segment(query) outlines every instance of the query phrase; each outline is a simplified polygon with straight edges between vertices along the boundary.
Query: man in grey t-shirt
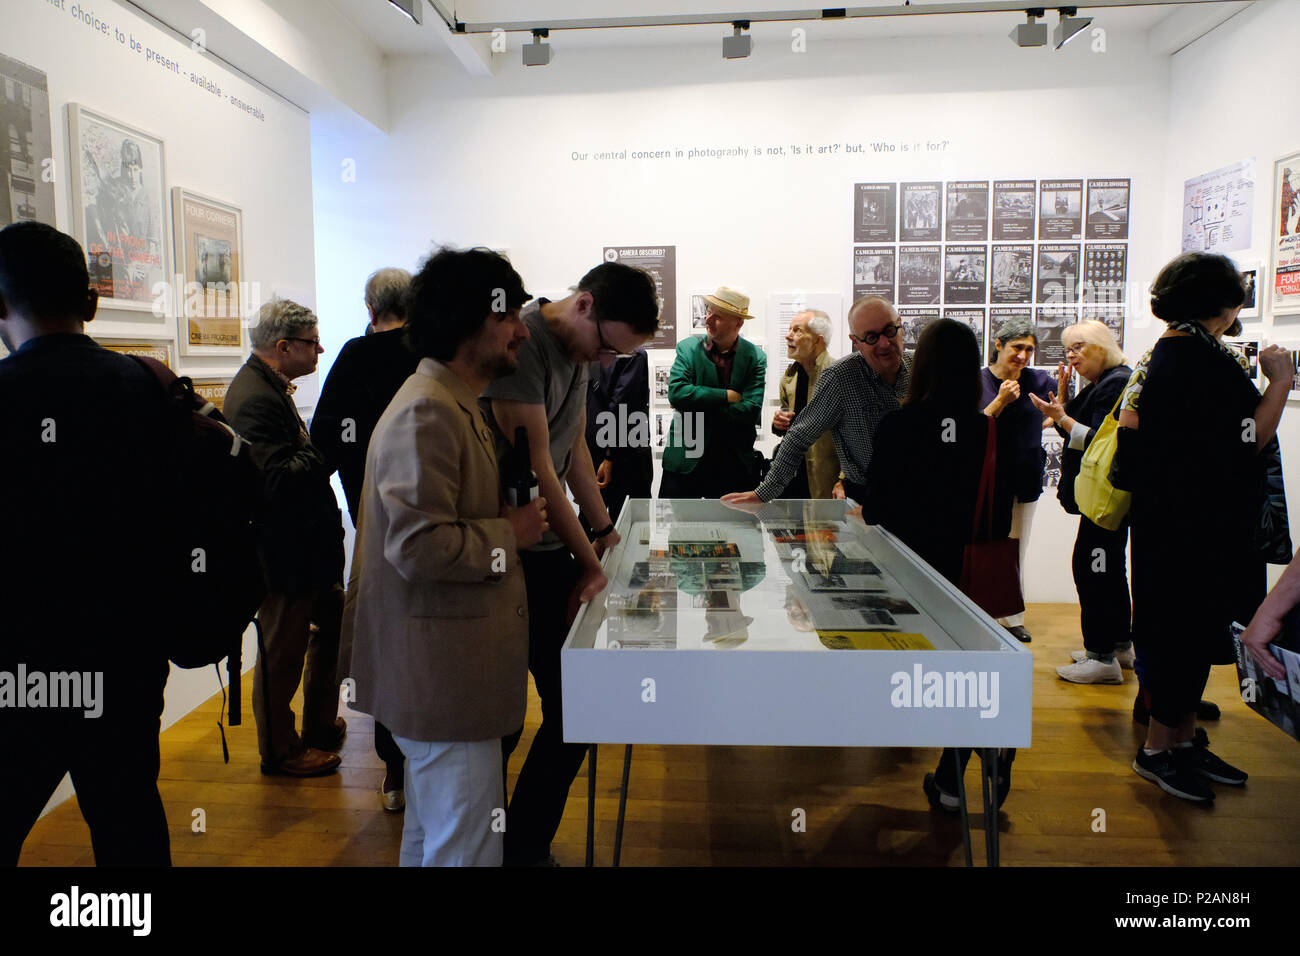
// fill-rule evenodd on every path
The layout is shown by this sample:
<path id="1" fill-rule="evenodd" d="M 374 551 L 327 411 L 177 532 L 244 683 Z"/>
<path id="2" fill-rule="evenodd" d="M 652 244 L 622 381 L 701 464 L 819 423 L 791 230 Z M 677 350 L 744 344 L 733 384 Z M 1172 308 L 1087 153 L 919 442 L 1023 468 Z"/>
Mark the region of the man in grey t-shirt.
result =
<path id="1" fill-rule="evenodd" d="M 481 399 L 486 418 L 494 429 L 499 462 L 512 446 L 517 427 L 527 429 L 532 467 L 538 478 L 540 496 L 550 502 L 550 530 L 538 545 L 522 553 L 529 613 L 529 664 L 542 702 L 543 720 L 519 776 L 507 815 L 505 863 L 523 865 L 545 862 L 563 814 L 568 791 L 586 752 L 582 744 L 564 744 L 559 653 L 579 604 L 590 600 L 607 585 L 599 556 L 619 542 L 597 484 L 591 455 L 585 441 L 586 365 L 593 360 L 610 361 L 643 345 L 656 333 L 660 306 L 654 281 L 645 271 L 617 263 L 604 263 L 585 275 L 572 295 L 556 302 L 540 299 L 521 314 L 531 336 L 521 347 L 517 372 L 491 383 Z M 594 533 L 590 542 L 574 510 L 566 505 L 566 484 Z M 523 728 L 503 740 L 503 759 L 507 764 Z"/>

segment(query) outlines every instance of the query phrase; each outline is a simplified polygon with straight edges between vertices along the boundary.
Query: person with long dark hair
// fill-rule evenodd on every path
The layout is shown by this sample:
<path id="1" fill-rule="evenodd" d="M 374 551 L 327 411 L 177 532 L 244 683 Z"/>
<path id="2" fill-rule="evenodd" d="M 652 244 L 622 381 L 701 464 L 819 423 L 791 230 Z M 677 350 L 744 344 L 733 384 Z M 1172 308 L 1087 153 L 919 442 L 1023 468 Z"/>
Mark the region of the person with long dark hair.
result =
<path id="1" fill-rule="evenodd" d="M 945 319 L 929 323 L 920 336 L 914 358 L 909 392 L 902 407 L 883 418 L 875 436 L 875 449 L 867 473 L 862 515 L 867 524 L 879 524 L 897 536 L 940 574 L 955 584 L 960 580 L 965 547 L 969 543 L 990 429 L 989 417 L 981 411 L 980 350 L 972 330 L 963 323 Z M 957 811 L 957 775 L 965 769 L 971 749 L 945 749 L 934 773 L 925 777 L 924 789 L 933 806 L 953 812 Z M 999 464 L 994 496 L 993 532 L 996 538 L 1006 538 L 1011 525 L 1012 485 L 1006 468 Z M 998 806 L 1007 798 L 1013 750 L 999 763 Z"/>
<path id="2" fill-rule="evenodd" d="M 1200 803 L 1215 799 L 1207 781 L 1242 786 L 1248 774 L 1222 760 L 1196 739 L 1196 709 L 1212 666 L 1235 660 L 1229 626 L 1233 620 L 1249 621 L 1265 594 L 1265 566 L 1254 545 L 1260 514 L 1260 450 L 1274 436 L 1290 387 L 1292 370 L 1286 351 L 1273 347 L 1261 351 L 1260 363 L 1270 383 L 1262 397 L 1218 335 L 1235 324 L 1246 293 L 1241 275 L 1226 256 L 1187 252 L 1164 266 L 1152 286 L 1151 312 L 1169 325 L 1152 350 L 1141 385 L 1135 461 L 1125 461 L 1132 480 L 1131 537 L 1134 644 L 1150 717 L 1147 739 L 1132 763 L 1136 772 L 1175 796 Z"/>

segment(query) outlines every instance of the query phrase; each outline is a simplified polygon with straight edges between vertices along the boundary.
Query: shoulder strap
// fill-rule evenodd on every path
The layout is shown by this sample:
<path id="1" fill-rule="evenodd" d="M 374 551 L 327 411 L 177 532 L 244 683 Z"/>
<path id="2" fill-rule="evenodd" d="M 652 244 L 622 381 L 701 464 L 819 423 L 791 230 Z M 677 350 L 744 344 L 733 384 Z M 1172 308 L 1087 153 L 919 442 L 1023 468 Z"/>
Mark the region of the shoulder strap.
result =
<path id="1" fill-rule="evenodd" d="M 974 543 L 980 540 L 981 524 L 985 525 L 983 531 L 984 541 L 992 538 L 994 502 L 994 488 L 996 476 L 996 420 L 991 416 L 985 416 L 988 420 L 988 430 L 982 470 L 976 498 L 976 505 L 970 541 Z"/>

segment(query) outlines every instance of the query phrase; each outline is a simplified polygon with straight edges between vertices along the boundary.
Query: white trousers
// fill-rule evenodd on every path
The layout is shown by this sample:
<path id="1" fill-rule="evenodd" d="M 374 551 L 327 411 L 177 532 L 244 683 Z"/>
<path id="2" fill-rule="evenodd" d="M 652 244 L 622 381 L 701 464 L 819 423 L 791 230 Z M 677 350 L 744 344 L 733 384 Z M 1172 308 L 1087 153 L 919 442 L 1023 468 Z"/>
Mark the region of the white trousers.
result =
<path id="1" fill-rule="evenodd" d="M 1037 502 L 1021 502 L 1017 500 L 1013 506 L 1010 537 L 1019 539 L 1019 570 L 1022 599 L 1024 591 L 1024 574 L 1029 538 L 1033 515 Z M 998 623 L 1006 627 L 1022 626 L 1026 617 L 1022 612 L 1005 618 L 998 619 Z"/>
<path id="2" fill-rule="evenodd" d="M 406 758 L 404 791 L 406 802 L 400 859 L 400 866 L 500 866 L 503 859 L 504 818 L 501 744 L 498 738 L 481 741 L 435 742 L 419 741 L 394 735 L 394 739 Z"/>

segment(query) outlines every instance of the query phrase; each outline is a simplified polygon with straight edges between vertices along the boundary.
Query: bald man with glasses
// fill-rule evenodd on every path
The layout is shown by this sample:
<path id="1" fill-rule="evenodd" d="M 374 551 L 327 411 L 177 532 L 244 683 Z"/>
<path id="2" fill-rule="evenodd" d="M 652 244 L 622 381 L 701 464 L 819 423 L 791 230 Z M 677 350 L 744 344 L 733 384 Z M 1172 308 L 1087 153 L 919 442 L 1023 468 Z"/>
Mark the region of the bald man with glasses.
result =
<path id="1" fill-rule="evenodd" d="M 766 478 L 752 491 L 731 493 L 722 498 L 729 504 L 759 504 L 783 497 L 808 449 L 826 432 L 831 432 L 841 469 L 841 481 L 837 483 L 832 496 L 863 501 L 866 472 L 872 455 L 874 435 L 883 417 L 900 406 L 910 386 L 912 358 L 904 354 L 899 317 L 893 305 L 881 297 L 869 296 L 855 302 L 847 315 L 854 352 L 832 364 L 822 374 L 812 398 L 787 431 Z"/>

